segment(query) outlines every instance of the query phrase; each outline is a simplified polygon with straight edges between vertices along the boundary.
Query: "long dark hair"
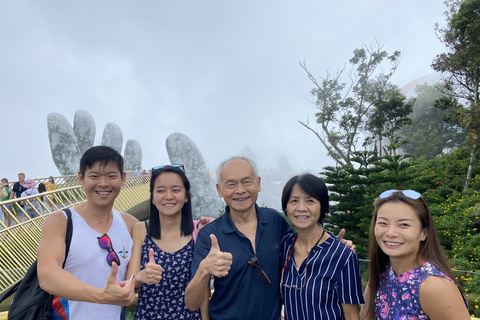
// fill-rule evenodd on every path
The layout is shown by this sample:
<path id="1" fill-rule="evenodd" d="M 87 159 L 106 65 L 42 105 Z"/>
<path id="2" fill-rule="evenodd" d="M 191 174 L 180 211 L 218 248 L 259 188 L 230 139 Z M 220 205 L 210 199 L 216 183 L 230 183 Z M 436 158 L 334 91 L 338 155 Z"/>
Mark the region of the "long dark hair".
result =
<path id="1" fill-rule="evenodd" d="M 185 189 L 185 194 L 187 201 L 183 206 L 181 210 L 181 235 L 189 235 L 193 233 L 194 228 L 193 223 L 191 199 L 190 187 L 190 183 L 183 170 L 179 168 L 170 166 L 166 166 L 160 169 L 153 169 L 150 184 L 150 206 L 149 219 L 148 232 L 149 236 L 155 239 L 161 239 L 161 228 L 159 215 L 159 211 L 153 202 L 155 181 L 162 173 L 171 172 L 177 174 L 182 181 Z"/>
<path id="2" fill-rule="evenodd" d="M 46 187 L 44 183 L 39 183 L 38 188 L 38 192 L 41 193 L 45 192 L 46 191 Z M 44 196 L 40 196 L 41 201 L 43 202 L 44 200 Z"/>
<path id="3" fill-rule="evenodd" d="M 389 256 L 385 254 L 378 244 L 376 240 L 374 231 L 379 209 L 384 204 L 389 202 L 404 203 L 410 206 L 416 213 L 421 223 L 422 229 L 426 231 L 427 237 L 425 240 L 420 242 L 419 250 L 416 256 L 426 260 L 439 269 L 455 282 L 455 278 L 452 272 L 447 258 L 442 249 L 431 212 L 422 197 L 418 199 L 413 199 L 404 195 L 401 191 L 397 191 L 385 198 L 377 198 L 374 203 L 375 207 L 370 229 L 370 278 L 369 282 L 370 292 L 370 302 L 367 310 L 369 319 L 374 319 L 374 307 L 376 294 L 380 283 L 380 276 L 389 262 Z"/>

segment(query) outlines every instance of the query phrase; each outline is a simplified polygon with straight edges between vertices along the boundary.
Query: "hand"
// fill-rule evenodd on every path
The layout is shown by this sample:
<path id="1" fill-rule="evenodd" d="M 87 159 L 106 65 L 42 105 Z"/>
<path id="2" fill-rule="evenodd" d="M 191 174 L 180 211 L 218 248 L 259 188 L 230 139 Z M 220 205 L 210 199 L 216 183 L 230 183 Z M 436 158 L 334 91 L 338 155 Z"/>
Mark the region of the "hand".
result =
<path id="1" fill-rule="evenodd" d="M 154 256 L 154 251 L 151 247 L 149 250 L 149 262 L 147 263 L 145 268 L 140 272 L 144 274 L 142 275 L 139 280 L 143 281 L 143 283 L 150 285 L 159 283 L 162 278 L 162 273 L 163 269 L 160 265 L 156 264 Z"/>
<path id="2" fill-rule="evenodd" d="M 337 236 L 338 239 L 345 245 L 354 252 L 355 252 L 355 246 L 351 240 L 347 240 L 343 239 L 343 237 L 345 234 L 345 229 L 341 229 L 341 230 Z"/>
<path id="3" fill-rule="evenodd" d="M 68 175 L 77 174 L 78 170 L 78 163 L 83 153 L 79 150 L 86 150 L 94 145 L 94 140 L 89 138 L 89 132 L 95 132 L 95 122 L 92 116 L 87 111 L 81 110 L 76 110 L 74 118 L 73 127 L 63 114 L 55 113 L 50 113 L 47 117 L 47 124 L 49 136 L 62 136 L 62 139 L 49 138 L 52 153 L 52 157 L 62 175 Z M 107 144 L 117 150 L 121 150 L 123 138 L 121 129 L 116 124 L 108 123 L 105 127 L 102 138 L 102 144 Z M 136 140 L 130 139 L 126 142 L 124 156 L 126 163 L 131 163 L 132 169 L 141 165 L 142 153 L 142 148 Z M 68 150 L 69 157 L 73 161 L 66 162 L 62 160 L 64 156 L 64 152 L 58 152 L 53 150 Z"/>
<path id="4" fill-rule="evenodd" d="M 213 275 L 218 278 L 224 277 L 228 275 L 229 270 L 231 269 L 232 261 L 233 257 L 230 253 L 221 251 L 219 246 L 218 241 L 215 235 L 211 234 L 210 236 L 212 244 L 210 251 L 206 258 L 201 262 L 202 267 L 204 267 L 209 274 Z"/>
<path id="5" fill-rule="evenodd" d="M 102 293 L 100 299 L 100 303 L 124 306 L 129 306 L 133 301 L 135 297 L 134 287 L 134 283 L 132 280 L 128 280 L 120 282 L 117 281 L 118 265 L 113 261 L 111 271 L 109 275 L 105 286 L 102 290 Z"/>
<path id="6" fill-rule="evenodd" d="M 206 225 L 211 222 L 215 220 L 215 218 L 210 217 L 206 217 L 202 216 L 198 221 L 197 232 L 198 232 Z"/>

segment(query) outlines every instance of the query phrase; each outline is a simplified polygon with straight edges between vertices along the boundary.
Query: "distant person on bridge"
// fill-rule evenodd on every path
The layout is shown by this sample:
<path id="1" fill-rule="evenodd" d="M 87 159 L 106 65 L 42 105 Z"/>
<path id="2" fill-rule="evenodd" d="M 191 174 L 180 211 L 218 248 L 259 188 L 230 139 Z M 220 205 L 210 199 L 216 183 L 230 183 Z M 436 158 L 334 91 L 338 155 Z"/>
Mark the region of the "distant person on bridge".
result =
<path id="1" fill-rule="evenodd" d="M 41 213 L 41 207 L 39 203 L 37 198 L 27 199 L 29 200 L 22 201 L 22 204 L 27 213 L 30 218 L 33 218 L 37 216 Z M 23 187 L 27 189 L 21 194 L 21 197 L 25 197 L 35 195 L 36 195 L 40 192 L 35 188 L 36 184 L 36 181 L 31 179 L 26 179 L 24 184 Z M 38 212 L 38 215 L 35 210 L 35 208 Z M 26 218 L 22 217 L 22 220 Z"/>
<path id="2" fill-rule="evenodd" d="M 2 201 L 6 201 L 10 199 L 11 191 L 8 180 L 7 178 L 2 178 L 0 186 L 0 202 Z M 3 208 L 4 207 L 0 205 L 0 219 L 4 224 L 5 222 L 5 214 Z M 10 227 L 11 223 L 11 218 L 9 214 L 6 214 L 7 220 L 7 227 Z M 12 207 L 13 206 L 9 205 L 5 207 L 8 209 L 11 209 Z"/>
<path id="3" fill-rule="evenodd" d="M 108 146 L 96 146 L 87 150 L 80 160 L 79 182 L 84 189 L 87 199 L 85 203 L 71 209 L 73 225 L 73 235 L 69 253 L 63 270 L 62 266 L 65 256 L 66 214 L 60 211 L 51 214 L 44 223 L 38 251 L 38 277 L 41 288 L 55 295 L 54 309 L 66 319 L 91 319 L 116 320 L 124 318 L 124 306 L 130 305 L 135 296 L 133 280 L 126 280 L 126 273 L 133 245 L 132 228 L 139 221 L 131 215 L 113 210 L 113 204 L 126 180 L 123 158 L 118 152 Z"/>
<path id="4" fill-rule="evenodd" d="M 134 173 L 135 176 L 140 176 L 142 172 L 141 171 L 141 167 L 137 167 L 137 168 Z"/>
<path id="5" fill-rule="evenodd" d="M 57 189 L 57 185 L 56 184 L 53 176 L 50 176 L 48 182 L 45 183 L 45 184 L 47 188 L 47 192 L 56 190 Z M 55 210 L 54 209 L 54 203 L 53 205 L 54 198 L 54 194 L 50 194 L 48 197 L 47 201 L 51 211 Z"/>
<path id="6" fill-rule="evenodd" d="M 18 176 L 18 181 L 13 185 L 12 189 L 13 191 L 10 196 L 10 199 L 19 198 L 21 198 L 21 194 L 28 188 L 23 187 L 23 186 L 25 182 L 25 173 L 19 173 Z M 19 210 L 20 212 L 21 221 L 25 221 L 26 219 L 25 214 L 21 211 L 23 210 Z M 21 207 L 24 208 L 24 204 L 20 204 Z"/>
<path id="7" fill-rule="evenodd" d="M 39 211 L 41 215 L 43 215 L 47 213 L 44 208 L 45 205 L 45 208 L 48 204 L 47 197 L 46 197 L 42 195 L 37 199 L 39 202 Z M 47 191 L 46 185 L 43 183 L 39 183 L 39 184 L 37 189 L 39 194 L 41 194 Z M 43 205 L 43 206 L 41 205 L 42 203 Z"/>

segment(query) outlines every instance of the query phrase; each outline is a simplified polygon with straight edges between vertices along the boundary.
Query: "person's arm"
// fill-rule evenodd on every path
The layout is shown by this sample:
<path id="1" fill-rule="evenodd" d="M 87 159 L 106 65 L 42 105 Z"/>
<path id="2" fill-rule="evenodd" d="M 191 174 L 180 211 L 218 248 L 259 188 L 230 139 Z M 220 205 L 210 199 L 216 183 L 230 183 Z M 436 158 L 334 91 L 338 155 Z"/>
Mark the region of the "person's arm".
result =
<path id="1" fill-rule="evenodd" d="M 232 261 L 232 255 L 227 252 L 221 252 L 216 236 L 212 234 L 210 235 L 211 245 L 210 251 L 207 256 L 201 261 L 195 274 L 188 285 L 185 292 L 185 304 L 189 310 L 194 311 L 198 309 L 210 296 L 210 277 L 213 275 L 218 278 L 225 277 L 228 273 L 231 267 Z"/>
<path id="2" fill-rule="evenodd" d="M 127 280 L 132 276 L 135 283 L 135 289 L 138 289 L 145 283 L 149 285 L 156 284 L 162 279 L 162 266 L 155 264 L 153 249 L 150 247 L 149 256 L 149 261 L 144 269 L 140 271 L 141 267 L 141 261 L 142 247 L 146 234 L 146 230 L 144 222 L 137 222 L 133 228 L 132 237 L 134 241 L 134 245 L 132 249 L 132 252 L 127 271 Z"/>
<path id="3" fill-rule="evenodd" d="M 86 284 L 69 272 L 63 269 L 62 267 L 65 256 L 65 240 L 67 219 L 62 212 L 57 212 L 50 215 L 45 221 L 42 229 L 42 233 L 37 254 L 37 270 L 40 287 L 44 290 L 57 296 L 70 300 L 107 304 L 126 306 L 132 302 L 135 296 L 133 282 L 131 281 L 123 281 L 119 283 L 116 279 L 116 275 L 118 271 L 118 266 L 113 263 L 111 272 L 106 280 L 106 284 L 104 288 L 97 288 Z"/>
<path id="4" fill-rule="evenodd" d="M 363 295 L 364 295 L 365 304 L 361 305 L 360 314 L 360 319 L 363 320 L 367 320 L 368 313 L 368 309 L 370 306 L 370 286 L 369 282 L 368 282 Z"/>
<path id="5" fill-rule="evenodd" d="M 16 193 L 15 192 L 14 186 L 16 185 L 13 185 L 11 189 L 9 200 L 14 199 Z"/>
<path id="6" fill-rule="evenodd" d="M 344 315 L 344 319 L 347 320 L 360 320 L 359 313 L 359 305 L 354 304 L 350 304 L 342 303 L 342 308 Z"/>
<path id="7" fill-rule="evenodd" d="M 419 294 L 422 311 L 432 320 L 448 320 L 452 319 L 461 320 L 467 320 L 471 319 L 469 313 L 459 289 L 454 283 L 447 279 L 435 276 L 430 276 L 420 285 Z"/>
<path id="8" fill-rule="evenodd" d="M 210 292 L 208 296 L 208 297 L 202 304 L 200 308 L 201 319 L 204 320 L 210 320 L 209 311 L 209 306 Z M 209 282 L 208 287 L 209 292 L 211 291 L 210 288 L 210 284 Z"/>
<path id="9" fill-rule="evenodd" d="M 28 196 L 27 192 L 25 190 L 23 193 L 22 191 L 21 198 Z M 20 203 L 23 207 L 26 203 L 26 201 L 20 201 Z"/>
<path id="10" fill-rule="evenodd" d="M 342 307 L 344 314 L 346 320 L 359 320 L 360 318 L 359 314 L 360 308 L 360 304 L 364 304 L 364 298 L 362 290 L 361 277 L 358 259 L 355 253 L 345 250 L 343 254 L 347 255 L 347 259 L 339 275 L 341 280 L 338 282 L 337 291 Z"/>

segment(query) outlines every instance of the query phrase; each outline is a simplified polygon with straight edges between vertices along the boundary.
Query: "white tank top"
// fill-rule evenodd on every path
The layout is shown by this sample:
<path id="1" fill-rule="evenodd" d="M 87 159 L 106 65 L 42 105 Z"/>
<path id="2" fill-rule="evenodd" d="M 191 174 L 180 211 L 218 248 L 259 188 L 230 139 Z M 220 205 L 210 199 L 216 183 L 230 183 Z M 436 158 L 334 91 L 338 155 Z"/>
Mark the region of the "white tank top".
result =
<path id="1" fill-rule="evenodd" d="M 79 214 L 71 207 L 73 227 L 72 239 L 69 253 L 65 265 L 65 270 L 71 273 L 85 283 L 98 288 L 103 288 L 110 273 L 111 269 L 106 260 L 107 250 L 101 248 L 98 243 L 98 237 L 103 236 L 91 228 Z M 111 227 L 107 233 L 111 240 L 115 251 L 119 257 L 120 261 L 119 269 L 117 275 L 117 281 L 124 281 L 126 277 L 127 268 L 130 258 L 133 245 L 133 241 L 120 212 L 112 210 L 113 216 L 113 221 Z M 68 319 L 73 320 L 99 319 L 106 320 L 116 320 L 121 319 L 122 307 L 118 306 L 66 300 L 61 299 L 67 313 Z"/>

